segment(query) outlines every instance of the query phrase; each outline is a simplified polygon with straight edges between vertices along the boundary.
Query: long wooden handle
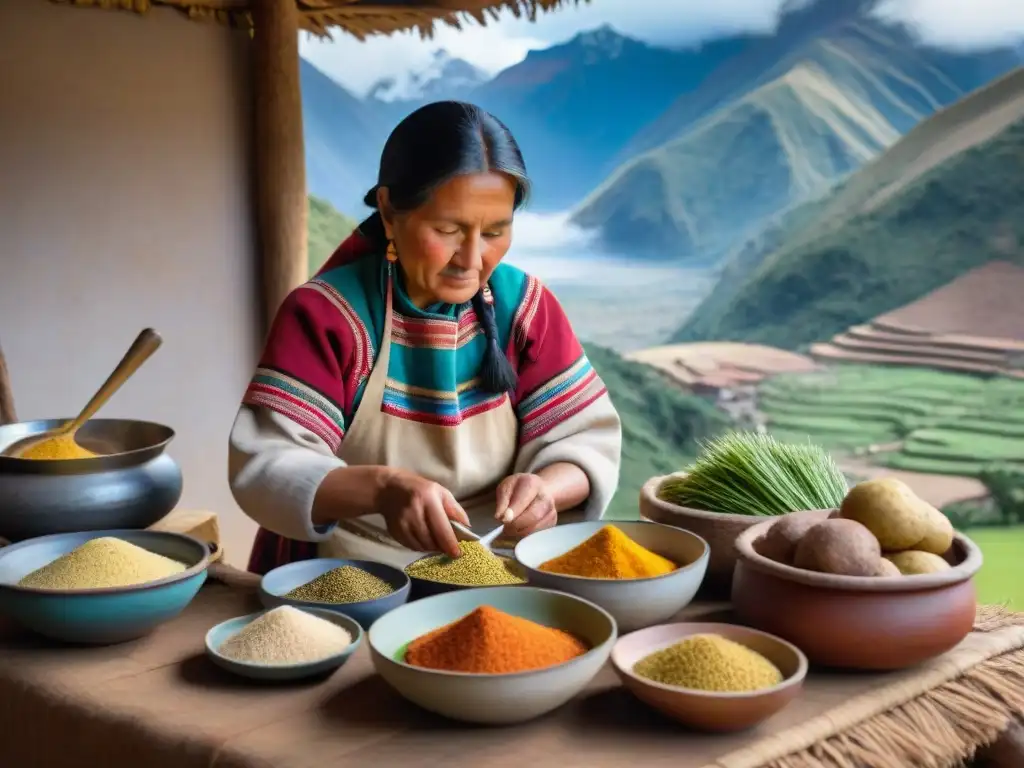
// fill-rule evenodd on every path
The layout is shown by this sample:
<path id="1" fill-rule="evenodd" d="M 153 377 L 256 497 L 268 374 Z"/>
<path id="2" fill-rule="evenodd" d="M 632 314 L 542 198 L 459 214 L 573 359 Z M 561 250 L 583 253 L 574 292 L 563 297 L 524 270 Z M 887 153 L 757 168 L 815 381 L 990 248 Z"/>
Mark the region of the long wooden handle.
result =
<path id="1" fill-rule="evenodd" d="M 15 411 L 13 390 L 3 351 L 0 348 L 0 425 L 17 422 L 17 416 Z"/>
<path id="2" fill-rule="evenodd" d="M 75 419 L 65 426 L 61 431 L 66 432 L 77 430 L 97 412 L 162 344 L 162 338 L 155 330 L 147 328 L 140 333 L 111 374 L 94 395 Z"/>

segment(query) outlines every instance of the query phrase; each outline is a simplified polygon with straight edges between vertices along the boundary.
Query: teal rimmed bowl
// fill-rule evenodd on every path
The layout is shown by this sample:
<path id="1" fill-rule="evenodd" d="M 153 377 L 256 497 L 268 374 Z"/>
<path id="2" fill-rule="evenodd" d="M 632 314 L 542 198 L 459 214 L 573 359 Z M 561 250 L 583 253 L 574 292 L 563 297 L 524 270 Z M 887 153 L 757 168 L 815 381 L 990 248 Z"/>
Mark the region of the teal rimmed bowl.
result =
<path id="1" fill-rule="evenodd" d="M 177 533 L 133 530 L 110 530 L 56 534 L 31 539 L 0 549 L 0 613 L 42 635 L 64 642 L 104 645 L 136 639 L 147 634 L 161 624 L 174 618 L 189 604 L 206 580 L 210 553 L 206 545 L 192 537 Z M 163 579 L 132 586 L 79 590 L 49 590 L 17 586 L 17 582 L 30 573 L 46 565 L 88 541 L 102 537 L 114 537 L 186 564 L 186 570 Z"/>

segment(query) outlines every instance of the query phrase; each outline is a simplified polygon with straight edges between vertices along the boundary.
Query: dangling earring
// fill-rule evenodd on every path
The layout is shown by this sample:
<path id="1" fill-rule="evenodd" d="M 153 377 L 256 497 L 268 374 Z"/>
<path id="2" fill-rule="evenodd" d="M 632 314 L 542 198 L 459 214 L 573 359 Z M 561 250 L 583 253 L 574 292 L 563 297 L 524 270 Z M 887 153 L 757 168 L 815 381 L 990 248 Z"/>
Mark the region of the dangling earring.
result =
<path id="1" fill-rule="evenodd" d="M 386 252 L 386 258 L 389 263 L 393 263 L 397 261 L 398 257 L 397 251 L 395 246 L 394 241 L 389 241 Z"/>

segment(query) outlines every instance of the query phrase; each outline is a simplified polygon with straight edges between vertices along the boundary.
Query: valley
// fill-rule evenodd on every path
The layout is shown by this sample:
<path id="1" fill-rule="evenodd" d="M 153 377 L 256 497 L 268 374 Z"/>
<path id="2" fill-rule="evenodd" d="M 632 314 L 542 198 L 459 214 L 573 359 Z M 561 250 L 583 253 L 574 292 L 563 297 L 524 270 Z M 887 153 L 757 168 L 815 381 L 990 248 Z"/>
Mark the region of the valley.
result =
<path id="1" fill-rule="evenodd" d="M 983 527 L 1024 522 L 1024 433 L 1011 415 L 1024 408 L 1024 319 L 1016 297 L 1024 267 L 1024 47 L 956 50 L 927 46 L 908 30 L 877 18 L 874 0 L 795 3 L 772 33 L 725 35 L 688 48 L 659 48 L 606 27 L 580 32 L 490 77 L 440 52 L 425 72 L 377 85 L 359 99 L 305 64 L 311 267 L 320 264 L 366 210 L 361 197 L 374 182 L 376 160 L 391 125 L 414 108 L 438 97 L 473 100 L 505 120 L 521 144 L 537 192 L 516 220 L 516 238 L 507 259 L 548 283 L 563 305 L 623 418 L 623 459 L 620 489 L 608 514 L 635 518 L 637 491 L 650 475 L 682 469 L 695 456 L 699 440 L 749 422 L 793 442 L 812 440 L 829 448 L 854 480 L 894 472 L 984 541 L 987 557 L 1012 529 Z M 814 370 L 758 372 L 756 358 L 782 358 L 798 351 Z M 692 346 L 686 376 L 667 375 L 689 353 L 660 346 L 670 341 Z M 731 350 L 717 370 L 713 350 Z M 989 595 L 1009 578 L 982 586 Z"/>

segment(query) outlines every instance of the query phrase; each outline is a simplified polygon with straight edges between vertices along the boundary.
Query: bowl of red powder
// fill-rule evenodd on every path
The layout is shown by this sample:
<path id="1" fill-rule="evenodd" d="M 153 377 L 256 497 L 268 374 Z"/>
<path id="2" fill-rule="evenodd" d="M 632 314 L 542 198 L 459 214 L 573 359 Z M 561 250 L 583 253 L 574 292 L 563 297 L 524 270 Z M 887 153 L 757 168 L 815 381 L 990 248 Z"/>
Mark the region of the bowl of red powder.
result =
<path id="1" fill-rule="evenodd" d="M 493 587 L 449 592 L 408 603 L 377 619 L 367 635 L 374 666 L 383 679 L 403 697 L 425 709 L 459 721 L 494 725 L 524 722 L 554 710 L 580 693 L 604 665 L 618 636 L 615 620 L 606 610 L 576 596 L 532 587 Z"/>
<path id="2" fill-rule="evenodd" d="M 514 555 L 525 571 L 530 585 L 570 593 L 591 601 L 611 613 L 623 633 L 669 621 L 692 601 L 705 576 L 709 559 L 709 546 L 700 536 L 680 528 L 649 522 L 613 522 L 594 521 L 560 525 L 531 534 L 517 544 Z"/>

